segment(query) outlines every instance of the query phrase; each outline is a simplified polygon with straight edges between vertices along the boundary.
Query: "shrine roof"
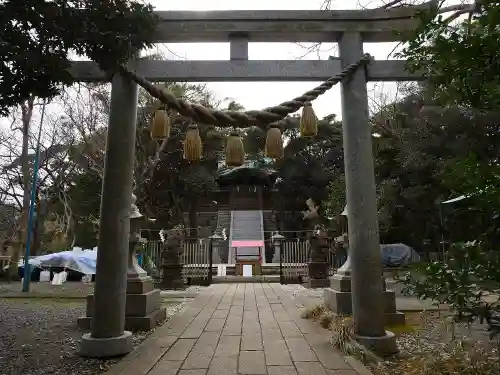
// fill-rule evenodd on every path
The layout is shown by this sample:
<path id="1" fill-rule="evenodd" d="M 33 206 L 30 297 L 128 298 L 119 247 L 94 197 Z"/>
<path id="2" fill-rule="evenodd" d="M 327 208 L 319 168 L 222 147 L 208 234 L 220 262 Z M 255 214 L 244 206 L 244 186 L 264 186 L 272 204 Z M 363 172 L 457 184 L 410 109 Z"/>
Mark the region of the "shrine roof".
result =
<path id="1" fill-rule="evenodd" d="M 273 185 L 276 179 L 276 171 L 271 168 L 272 159 L 265 158 L 260 160 L 246 160 L 242 166 L 236 167 L 227 167 L 225 164 L 220 166 L 218 176 L 219 184 L 224 185 L 265 185 L 269 186 Z"/>

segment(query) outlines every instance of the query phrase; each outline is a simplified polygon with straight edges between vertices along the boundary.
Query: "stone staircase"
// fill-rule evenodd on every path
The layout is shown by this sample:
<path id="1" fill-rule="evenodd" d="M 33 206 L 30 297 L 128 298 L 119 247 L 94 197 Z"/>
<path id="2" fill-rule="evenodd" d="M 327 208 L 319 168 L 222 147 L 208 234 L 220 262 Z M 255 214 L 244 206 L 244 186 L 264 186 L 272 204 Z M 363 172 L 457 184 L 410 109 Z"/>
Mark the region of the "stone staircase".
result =
<path id="1" fill-rule="evenodd" d="M 264 241 L 263 215 L 261 210 L 249 210 L 247 211 L 241 210 L 231 212 L 230 241 L 230 246 L 233 241 Z M 237 250 L 230 247 L 229 252 L 229 264 L 235 264 L 237 259 L 236 258 L 243 260 L 254 260 L 259 258 L 260 252 L 259 247 L 239 247 Z M 265 257 L 262 255 L 262 262 L 265 263 Z"/>

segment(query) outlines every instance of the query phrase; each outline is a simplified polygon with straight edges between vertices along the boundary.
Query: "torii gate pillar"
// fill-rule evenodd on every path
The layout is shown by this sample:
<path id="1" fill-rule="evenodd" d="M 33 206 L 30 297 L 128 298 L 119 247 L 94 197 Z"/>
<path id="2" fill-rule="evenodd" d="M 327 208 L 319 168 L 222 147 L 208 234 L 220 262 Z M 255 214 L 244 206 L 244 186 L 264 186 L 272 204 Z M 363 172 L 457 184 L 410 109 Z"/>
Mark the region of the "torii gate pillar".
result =
<path id="1" fill-rule="evenodd" d="M 96 275 L 91 329 L 91 333 L 83 335 L 79 352 L 83 356 L 104 358 L 128 354 L 133 349 L 131 332 L 124 331 L 128 256 L 130 224 L 129 216 L 131 207 L 138 95 L 138 85 L 116 73 L 112 80 L 111 101 L 107 139 L 101 201 Z"/>
<path id="2" fill-rule="evenodd" d="M 341 86 L 342 108 L 343 139 L 348 215 L 349 252 L 351 269 L 352 310 L 357 340 L 379 354 L 391 354 L 397 351 L 396 341 L 393 333 L 384 330 L 384 312 L 382 274 L 377 213 L 376 192 L 372 145 L 372 131 L 369 121 L 366 70 L 358 69 L 351 78 L 343 81 Z M 339 43 L 339 56 L 344 67 L 359 60 L 363 54 L 363 42 L 360 32 L 345 32 Z"/>

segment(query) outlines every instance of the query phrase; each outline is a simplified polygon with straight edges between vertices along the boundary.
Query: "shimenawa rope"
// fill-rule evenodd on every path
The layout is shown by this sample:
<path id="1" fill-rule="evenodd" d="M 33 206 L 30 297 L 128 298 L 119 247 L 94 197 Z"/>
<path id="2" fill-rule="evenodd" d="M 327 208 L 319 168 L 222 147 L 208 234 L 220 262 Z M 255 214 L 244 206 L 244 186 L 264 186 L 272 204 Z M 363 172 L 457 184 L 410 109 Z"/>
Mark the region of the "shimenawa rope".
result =
<path id="1" fill-rule="evenodd" d="M 282 120 L 288 115 L 297 111 L 307 102 L 311 102 L 340 82 L 346 78 L 350 78 L 355 71 L 360 67 L 369 63 L 372 58 L 369 54 L 364 54 L 357 62 L 349 65 L 336 75 L 330 78 L 315 88 L 290 101 L 284 102 L 276 106 L 267 108 L 262 110 L 255 110 L 243 112 L 229 111 L 224 111 L 213 109 L 209 109 L 201 105 L 192 103 L 180 98 L 175 97 L 171 92 L 159 88 L 149 81 L 138 75 L 127 67 L 120 65 L 119 72 L 135 82 L 145 90 L 152 96 L 158 99 L 168 107 L 175 110 L 180 114 L 187 117 L 191 117 L 196 123 L 209 125 L 228 126 L 233 126 L 241 128 L 268 124 Z"/>

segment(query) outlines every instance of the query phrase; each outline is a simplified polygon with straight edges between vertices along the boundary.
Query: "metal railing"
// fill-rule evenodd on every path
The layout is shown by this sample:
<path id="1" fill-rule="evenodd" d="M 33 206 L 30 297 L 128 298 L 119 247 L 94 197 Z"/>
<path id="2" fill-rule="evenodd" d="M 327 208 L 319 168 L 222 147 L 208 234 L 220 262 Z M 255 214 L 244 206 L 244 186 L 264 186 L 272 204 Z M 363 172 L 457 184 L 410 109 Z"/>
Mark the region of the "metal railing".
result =
<path id="1" fill-rule="evenodd" d="M 307 281 L 309 272 L 308 273 L 308 268 L 310 245 L 308 241 L 294 240 L 286 240 L 281 243 L 280 264 L 280 282 L 284 284 L 301 283 Z"/>
<path id="2" fill-rule="evenodd" d="M 212 268 L 212 259 L 210 245 L 205 242 L 207 241 L 199 240 L 194 241 L 188 241 L 184 243 L 184 250 L 182 256 L 183 267 L 182 272 L 183 277 L 187 284 L 211 284 Z"/>

